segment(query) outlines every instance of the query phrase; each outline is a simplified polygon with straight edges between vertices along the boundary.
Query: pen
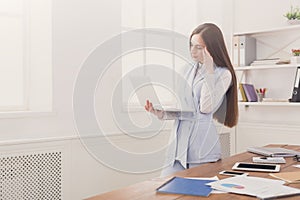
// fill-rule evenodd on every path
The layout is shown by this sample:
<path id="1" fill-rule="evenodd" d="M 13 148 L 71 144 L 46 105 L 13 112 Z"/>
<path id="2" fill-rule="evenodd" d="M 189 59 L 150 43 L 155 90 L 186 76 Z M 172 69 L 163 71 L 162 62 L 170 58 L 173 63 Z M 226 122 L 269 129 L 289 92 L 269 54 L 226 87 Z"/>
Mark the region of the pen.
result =
<path id="1" fill-rule="evenodd" d="M 265 94 L 266 90 L 266 88 L 263 88 L 263 94 Z"/>
<path id="2" fill-rule="evenodd" d="M 259 88 L 259 90 L 255 90 L 259 93 L 265 94 L 266 90 L 266 88 Z"/>

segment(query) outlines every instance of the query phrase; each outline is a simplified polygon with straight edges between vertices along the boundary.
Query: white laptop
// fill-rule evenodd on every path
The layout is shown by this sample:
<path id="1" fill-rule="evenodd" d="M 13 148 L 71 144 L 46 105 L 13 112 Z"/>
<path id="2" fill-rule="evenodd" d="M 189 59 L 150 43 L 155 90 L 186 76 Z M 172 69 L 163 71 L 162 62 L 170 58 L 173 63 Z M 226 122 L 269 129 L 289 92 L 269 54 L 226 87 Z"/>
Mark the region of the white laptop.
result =
<path id="1" fill-rule="evenodd" d="M 279 147 L 274 148 L 268 147 L 249 147 L 248 146 L 247 151 L 258 154 L 265 156 L 276 157 L 292 157 L 297 155 L 300 154 L 300 152 L 292 150 Z"/>
<path id="2" fill-rule="evenodd" d="M 161 110 L 171 112 L 195 112 L 195 109 L 191 108 L 174 107 L 170 106 L 162 105 L 159 100 L 158 96 L 154 88 L 150 78 L 149 76 L 131 76 L 130 79 L 132 85 L 136 90 L 135 92 L 139 101 L 141 105 L 145 105 L 146 104 L 146 100 L 148 100 L 152 103 L 154 108 L 158 110 Z M 143 88 L 144 89 L 139 89 L 139 88 Z"/>

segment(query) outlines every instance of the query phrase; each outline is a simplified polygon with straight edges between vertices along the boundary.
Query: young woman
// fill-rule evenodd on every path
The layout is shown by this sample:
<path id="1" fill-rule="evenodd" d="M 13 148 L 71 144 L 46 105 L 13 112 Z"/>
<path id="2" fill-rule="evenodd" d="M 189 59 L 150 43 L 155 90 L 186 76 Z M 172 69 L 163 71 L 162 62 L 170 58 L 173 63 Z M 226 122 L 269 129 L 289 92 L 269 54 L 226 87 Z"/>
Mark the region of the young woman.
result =
<path id="1" fill-rule="evenodd" d="M 206 23 L 197 27 L 192 33 L 190 37 L 190 48 L 191 56 L 195 62 L 194 66 L 191 66 L 184 75 L 187 87 L 191 87 L 193 89 L 183 89 L 184 98 L 196 106 L 196 112 L 189 118 L 183 118 L 179 115 L 175 115 L 171 113 L 155 110 L 151 102 L 147 100 L 145 107 L 146 110 L 154 114 L 161 119 L 175 119 L 173 132 L 174 131 L 176 135 L 175 144 L 170 149 L 168 156 L 168 167 L 163 170 L 162 175 L 168 175 L 177 171 L 196 166 L 208 162 L 215 162 L 221 158 L 221 149 L 218 135 L 215 123 L 215 119 L 226 126 L 231 127 L 236 125 L 238 117 L 237 94 L 237 86 L 235 73 L 226 48 L 222 32 L 216 25 L 210 23 Z"/>

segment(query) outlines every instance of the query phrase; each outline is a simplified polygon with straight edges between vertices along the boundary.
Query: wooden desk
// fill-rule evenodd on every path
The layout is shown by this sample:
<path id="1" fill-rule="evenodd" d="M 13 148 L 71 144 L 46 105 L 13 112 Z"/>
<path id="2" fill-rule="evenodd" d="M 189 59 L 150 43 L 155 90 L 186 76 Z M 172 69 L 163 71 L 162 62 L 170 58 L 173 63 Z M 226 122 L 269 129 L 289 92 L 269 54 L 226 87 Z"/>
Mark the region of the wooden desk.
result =
<path id="1" fill-rule="evenodd" d="M 226 194 L 212 194 L 208 197 L 200 197 L 184 195 L 166 194 L 156 193 L 156 188 L 158 187 L 171 177 L 167 177 L 165 178 L 157 178 L 136 184 L 120 189 L 98 195 L 87 199 L 88 200 L 126 200 L 139 199 L 143 200 L 150 199 L 169 200 L 174 199 L 187 200 L 202 199 L 225 200 L 241 200 L 256 199 L 258 198 L 243 195 L 224 193 Z M 210 163 L 204 164 L 198 167 L 193 168 L 182 171 L 173 175 L 184 177 L 212 177 L 217 175 L 221 180 L 229 176 L 219 175 L 218 173 L 223 170 L 231 170 L 231 169 L 235 162 L 241 161 L 246 162 L 252 162 L 252 157 L 258 155 L 247 152 L 245 152 L 219 161 L 214 163 Z M 300 170 L 291 166 L 295 164 L 300 164 L 293 160 L 293 158 L 286 158 L 287 163 L 281 165 L 281 172 L 294 171 Z M 300 151 L 300 146 L 286 145 L 268 145 L 268 147 L 282 147 L 295 150 Z M 250 172 L 248 176 L 255 176 L 269 178 L 273 178 L 267 174 L 269 173 L 261 172 Z M 300 199 L 300 196 L 291 196 L 293 197 L 279 198 L 282 199 Z M 300 189 L 300 184 L 292 184 L 288 185 Z"/>

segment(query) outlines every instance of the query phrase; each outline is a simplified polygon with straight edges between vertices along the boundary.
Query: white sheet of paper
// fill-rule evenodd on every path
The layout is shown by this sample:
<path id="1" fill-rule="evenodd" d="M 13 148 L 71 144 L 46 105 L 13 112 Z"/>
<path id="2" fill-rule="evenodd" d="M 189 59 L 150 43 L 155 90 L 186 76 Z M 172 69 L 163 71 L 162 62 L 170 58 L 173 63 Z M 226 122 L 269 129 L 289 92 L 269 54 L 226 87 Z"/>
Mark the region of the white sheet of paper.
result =
<path id="1" fill-rule="evenodd" d="M 292 187 L 284 186 L 284 181 L 257 177 L 239 176 L 235 177 L 233 177 L 224 179 L 217 181 L 211 183 L 211 187 L 214 189 L 233 193 L 249 195 L 258 197 L 263 199 L 272 197 L 276 197 L 295 194 L 300 194 L 300 190 Z"/>

